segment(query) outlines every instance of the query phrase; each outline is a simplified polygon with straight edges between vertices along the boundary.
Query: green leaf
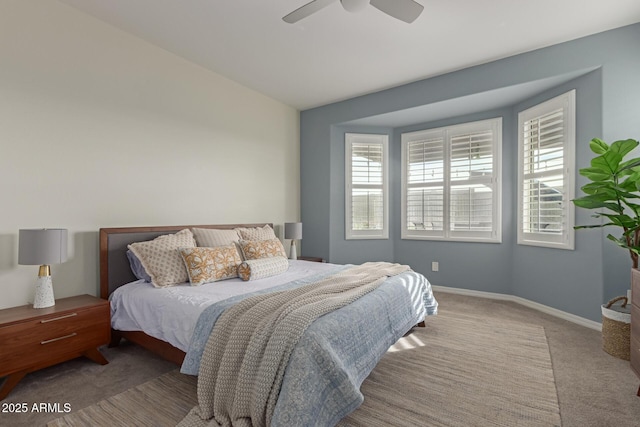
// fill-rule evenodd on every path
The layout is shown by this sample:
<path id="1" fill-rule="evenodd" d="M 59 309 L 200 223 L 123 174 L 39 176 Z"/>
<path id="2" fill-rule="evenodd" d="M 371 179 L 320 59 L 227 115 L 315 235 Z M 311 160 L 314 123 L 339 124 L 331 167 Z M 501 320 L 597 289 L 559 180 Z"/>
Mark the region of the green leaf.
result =
<path id="1" fill-rule="evenodd" d="M 634 158 L 620 164 L 619 169 L 620 172 L 629 170 L 633 170 L 633 168 L 640 166 L 640 158 Z"/>
<path id="2" fill-rule="evenodd" d="M 584 197 L 572 200 L 575 205 L 582 208 L 589 209 L 606 208 L 618 213 L 623 213 L 623 208 L 615 203 L 611 203 L 608 198 L 603 200 L 596 195 L 589 195 Z"/>
<path id="3" fill-rule="evenodd" d="M 608 144 L 607 144 L 603 141 L 602 140 L 597 138 L 593 138 L 590 143 L 590 147 L 593 152 L 600 155 L 605 153 L 609 148 Z"/>
<path id="4" fill-rule="evenodd" d="M 617 152 L 623 157 L 626 155 L 638 146 L 639 142 L 635 140 L 631 139 L 623 140 L 616 141 L 609 146 L 610 151 Z"/>
<path id="5" fill-rule="evenodd" d="M 628 247 L 626 243 L 626 240 L 622 239 L 619 239 L 610 234 L 606 236 L 608 237 L 607 238 L 617 244 L 617 245 L 626 249 L 628 249 Z"/>
<path id="6" fill-rule="evenodd" d="M 600 156 L 596 157 L 591 160 L 591 165 L 592 167 L 601 169 L 603 171 L 607 171 L 613 174 L 617 172 L 619 165 L 622 160 L 622 156 L 618 152 L 610 151 Z"/>
<path id="7" fill-rule="evenodd" d="M 628 177 L 619 183 L 619 187 L 624 191 L 637 191 L 637 186 L 639 182 L 640 184 L 640 174 L 632 171 Z"/>
<path id="8" fill-rule="evenodd" d="M 617 195 L 621 200 L 628 199 L 633 199 L 640 198 L 640 195 L 635 193 L 630 193 L 621 189 L 617 191 Z"/>
<path id="9" fill-rule="evenodd" d="M 634 212 L 638 212 L 640 209 L 640 205 L 635 203 L 633 203 L 627 200 L 623 200 L 624 204 L 634 211 Z"/>
<path id="10" fill-rule="evenodd" d="M 612 173 L 603 170 L 599 168 L 589 167 L 591 168 L 583 168 L 579 170 L 580 175 L 584 176 L 589 179 L 595 182 L 598 181 L 603 181 L 612 179 Z"/>
<path id="11" fill-rule="evenodd" d="M 610 223 L 606 224 L 589 225 L 575 226 L 574 227 L 575 230 L 581 229 L 584 229 L 601 228 L 608 225 L 615 225 L 613 224 Z"/>
<path id="12" fill-rule="evenodd" d="M 592 182 L 584 185 L 584 186 L 580 188 L 584 191 L 587 189 L 593 189 L 595 190 L 605 188 L 614 189 L 615 185 L 613 181 L 598 181 L 596 182 Z"/>
<path id="13" fill-rule="evenodd" d="M 605 217 L 609 219 L 613 225 L 629 229 L 633 229 L 637 227 L 637 222 L 626 214 L 611 214 L 601 213 L 600 215 Z"/>

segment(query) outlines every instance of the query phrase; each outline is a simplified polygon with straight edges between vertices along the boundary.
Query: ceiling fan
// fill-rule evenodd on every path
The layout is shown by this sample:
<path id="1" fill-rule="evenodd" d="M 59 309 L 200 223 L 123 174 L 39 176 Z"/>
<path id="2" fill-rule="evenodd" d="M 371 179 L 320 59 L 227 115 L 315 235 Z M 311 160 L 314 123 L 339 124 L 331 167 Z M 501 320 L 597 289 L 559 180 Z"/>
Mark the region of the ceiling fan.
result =
<path id="1" fill-rule="evenodd" d="M 355 12 L 363 9 L 370 4 L 381 11 L 395 18 L 410 24 L 420 15 L 425 7 L 413 0 L 339 0 L 345 10 Z M 316 12 L 337 0 L 313 0 L 290 13 L 282 18 L 286 23 L 294 23 Z"/>

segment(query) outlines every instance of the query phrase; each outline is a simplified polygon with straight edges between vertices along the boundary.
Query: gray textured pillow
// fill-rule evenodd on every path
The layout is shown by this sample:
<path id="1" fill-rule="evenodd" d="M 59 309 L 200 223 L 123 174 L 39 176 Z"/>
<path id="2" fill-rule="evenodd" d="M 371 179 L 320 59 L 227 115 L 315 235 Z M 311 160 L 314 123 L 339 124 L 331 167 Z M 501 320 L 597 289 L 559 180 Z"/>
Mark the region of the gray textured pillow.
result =
<path id="1" fill-rule="evenodd" d="M 229 230 L 217 229 L 193 228 L 192 231 L 195 238 L 196 242 L 199 247 L 211 247 L 226 246 L 232 243 L 236 243 L 239 241 L 240 237 L 239 233 L 234 229 Z"/>

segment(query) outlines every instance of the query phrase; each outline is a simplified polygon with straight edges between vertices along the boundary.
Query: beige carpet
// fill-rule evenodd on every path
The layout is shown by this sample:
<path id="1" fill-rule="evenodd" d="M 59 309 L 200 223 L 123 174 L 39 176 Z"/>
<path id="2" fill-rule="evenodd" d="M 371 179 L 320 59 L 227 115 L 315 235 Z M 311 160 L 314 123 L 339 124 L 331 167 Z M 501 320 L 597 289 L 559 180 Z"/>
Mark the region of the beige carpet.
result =
<path id="1" fill-rule="evenodd" d="M 427 328 L 417 328 L 393 346 L 363 384 L 364 404 L 341 422 L 340 426 L 509 426 L 557 426 L 561 424 L 556 390 L 546 337 L 543 327 L 517 322 L 490 320 L 462 314 L 452 315 L 443 313 L 436 317 L 428 319 Z M 149 426 L 174 426 L 195 404 L 195 381 L 174 371 L 54 421 L 49 426 L 122 426 L 126 425 Z"/>

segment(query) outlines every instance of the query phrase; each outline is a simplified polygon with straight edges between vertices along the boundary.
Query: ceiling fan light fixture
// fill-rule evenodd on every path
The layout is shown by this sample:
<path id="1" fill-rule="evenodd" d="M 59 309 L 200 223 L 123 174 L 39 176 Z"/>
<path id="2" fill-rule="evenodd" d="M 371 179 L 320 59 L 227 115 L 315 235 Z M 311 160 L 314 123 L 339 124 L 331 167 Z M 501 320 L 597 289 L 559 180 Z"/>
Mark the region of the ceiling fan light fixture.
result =
<path id="1" fill-rule="evenodd" d="M 369 5 L 370 1 L 371 0 L 340 0 L 342 5 L 344 9 L 350 12 L 357 12 L 363 10 Z"/>
<path id="2" fill-rule="evenodd" d="M 339 0 L 344 9 L 350 12 L 356 12 L 364 9 L 370 5 L 386 14 L 403 22 L 410 23 L 414 21 L 422 12 L 424 8 L 422 5 L 414 0 Z M 293 24 L 326 7 L 338 0 L 312 0 L 282 18 L 285 22 Z"/>

